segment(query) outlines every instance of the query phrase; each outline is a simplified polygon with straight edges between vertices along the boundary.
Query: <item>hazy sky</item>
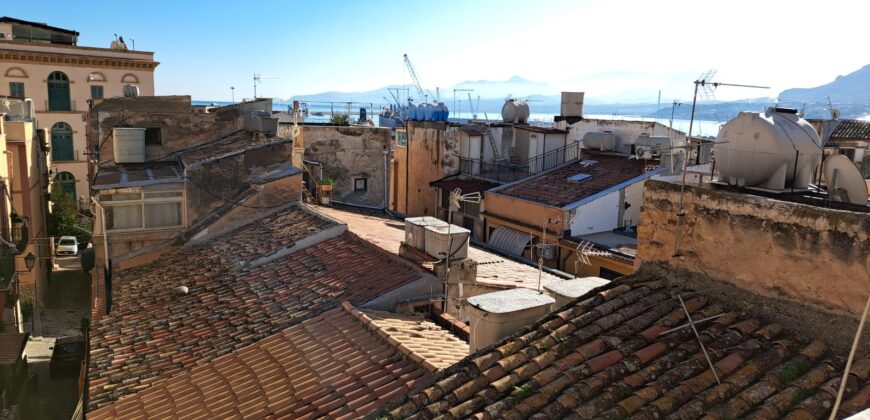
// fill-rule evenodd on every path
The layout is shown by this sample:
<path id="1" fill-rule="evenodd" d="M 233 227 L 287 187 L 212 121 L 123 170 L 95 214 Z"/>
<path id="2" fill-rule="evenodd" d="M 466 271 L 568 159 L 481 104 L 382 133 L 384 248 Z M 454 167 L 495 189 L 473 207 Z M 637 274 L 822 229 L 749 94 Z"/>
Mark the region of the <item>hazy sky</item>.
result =
<path id="1" fill-rule="evenodd" d="M 361 91 L 409 81 L 401 56 L 408 52 L 425 86 L 445 88 L 466 80 L 504 80 L 515 75 L 551 85 L 551 90 L 587 91 L 587 97 L 646 98 L 653 103 L 660 88 L 664 98 L 692 98 L 692 80 L 705 70 L 716 67 L 721 82 L 769 85 L 771 90 L 721 88 L 715 98 L 724 100 L 776 95 L 785 88 L 817 86 L 868 64 L 866 19 L 870 2 L 804 1 L 546 1 L 236 1 L 152 0 L 141 2 L 89 0 L 4 2 L 0 14 L 80 31 L 80 45 L 108 47 L 115 33 L 134 40 L 136 49 L 154 51 L 160 64 L 156 71 L 157 94 L 188 94 L 202 100 L 229 100 L 231 86 L 236 86 L 236 98 L 252 96 L 252 73 L 280 78 L 263 82 L 258 91 L 261 96 L 281 97 L 330 91 Z"/>

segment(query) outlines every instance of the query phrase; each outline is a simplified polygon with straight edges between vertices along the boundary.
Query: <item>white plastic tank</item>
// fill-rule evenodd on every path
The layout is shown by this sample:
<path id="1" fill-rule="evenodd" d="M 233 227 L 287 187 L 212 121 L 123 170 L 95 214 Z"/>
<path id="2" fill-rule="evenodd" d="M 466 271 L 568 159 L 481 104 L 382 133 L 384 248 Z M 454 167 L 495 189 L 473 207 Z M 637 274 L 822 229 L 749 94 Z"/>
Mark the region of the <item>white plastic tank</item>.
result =
<path id="1" fill-rule="evenodd" d="M 139 95 L 139 88 L 137 85 L 127 84 L 129 85 L 124 85 L 122 90 L 123 92 L 123 96 L 126 97 L 138 97 Z"/>
<path id="2" fill-rule="evenodd" d="M 670 138 L 666 136 L 657 136 L 641 135 L 634 141 L 635 149 L 635 154 L 640 155 L 639 151 L 648 152 L 655 156 L 659 155 L 670 148 Z"/>
<path id="3" fill-rule="evenodd" d="M 613 133 L 608 131 L 609 132 L 588 132 L 584 135 L 582 140 L 584 149 L 592 149 L 602 151 L 613 151 L 615 146 L 615 141 Z"/>
<path id="4" fill-rule="evenodd" d="M 506 101 L 502 109 L 502 117 L 504 122 L 516 124 L 526 124 L 528 121 L 530 113 L 529 107 L 526 102 L 519 100 L 512 99 Z"/>
<path id="5" fill-rule="evenodd" d="M 821 141 L 814 128 L 805 120 L 799 117 L 794 109 L 770 108 L 763 113 L 753 112 L 742 112 L 723 126 L 717 136 L 714 152 L 719 181 L 742 187 L 753 187 L 770 190 L 783 190 L 787 188 L 803 189 L 808 187 L 822 155 Z"/>
<path id="6" fill-rule="evenodd" d="M 145 163 L 145 128 L 113 128 L 113 147 L 115 163 Z"/>

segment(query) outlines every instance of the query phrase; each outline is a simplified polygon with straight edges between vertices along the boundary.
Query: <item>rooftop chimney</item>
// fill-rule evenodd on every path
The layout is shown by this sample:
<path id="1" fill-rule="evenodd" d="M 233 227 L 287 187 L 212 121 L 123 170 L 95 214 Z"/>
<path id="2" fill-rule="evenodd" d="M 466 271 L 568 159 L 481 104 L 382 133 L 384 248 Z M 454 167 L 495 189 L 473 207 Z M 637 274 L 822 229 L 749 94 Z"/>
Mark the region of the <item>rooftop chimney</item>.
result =
<path id="1" fill-rule="evenodd" d="M 544 288 L 547 294 L 552 297 L 555 301 L 552 308 L 554 310 L 560 308 L 575 299 L 587 293 L 593 289 L 605 285 L 611 281 L 598 277 L 585 277 L 575 279 L 555 282 L 545 285 Z"/>
<path id="2" fill-rule="evenodd" d="M 581 117 L 583 109 L 584 92 L 561 92 L 561 110 L 560 115 L 563 117 Z"/>
<path id="3" fill-rule="evenodd" d="M 547 295 L 530 289 L 518 288 L 479 295 L 467 299 L 467 312 L 470 323 L 470 352 L 473 353 L 498 341 L 531 324 L 549 312 L 554 299 Z"/>

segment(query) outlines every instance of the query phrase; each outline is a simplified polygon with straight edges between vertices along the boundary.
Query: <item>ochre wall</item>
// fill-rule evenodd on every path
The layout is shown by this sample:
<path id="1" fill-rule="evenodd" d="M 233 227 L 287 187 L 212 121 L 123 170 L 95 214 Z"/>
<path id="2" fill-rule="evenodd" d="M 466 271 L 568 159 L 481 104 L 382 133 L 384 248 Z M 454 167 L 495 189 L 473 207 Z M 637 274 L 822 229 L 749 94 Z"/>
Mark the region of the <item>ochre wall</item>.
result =
<path id="1" fill-rule="evenodd" d="M 790 299 L 859 317 L 870 292 L 870 214 L 828 209 L 780 201 L 742 194 L 687 187 L 685 195 L 686 215 L 682 223 L 679 246 L 681 256 L 673 258 L 677 206 L 679 201 L 679 186 L 658 181 L 647 181 L 638 235 L 638 250 L 637 259 L 639 263 L 663 263 L 678 269 L 702 274 L 764 296 Z"/>
<path id="2" fill-rule="evenodd" d="M 395 179 L 391 188 L 395 197 L 394 210 L 410 216 L 436 216 L 437 206 L 436 207 L 437 191 L 428 184 L 447 175 L 459 173 L 459 131 L 457 127 L 449 126 L 443 122 L 419 121 L 409 121 L 407 129 L 408 135 L 408 143 L 406 147 L 395 147 L 394 159 L 397 163 Z"/>

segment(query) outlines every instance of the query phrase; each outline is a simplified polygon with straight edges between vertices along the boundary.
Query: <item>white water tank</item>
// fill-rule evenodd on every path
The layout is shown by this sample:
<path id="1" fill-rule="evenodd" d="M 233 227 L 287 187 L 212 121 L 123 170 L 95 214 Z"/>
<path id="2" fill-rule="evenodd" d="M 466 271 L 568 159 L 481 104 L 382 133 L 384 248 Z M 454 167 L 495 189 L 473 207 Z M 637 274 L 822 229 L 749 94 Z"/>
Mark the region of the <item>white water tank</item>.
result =
<path id="1" fill-rule="evenodd" d="M 519 100 L 512 99 L 505 102 L 503 106 L 501 114 L 504 122 L 516 124 L 526 124 L 528 121 L 530 113 L 528 104 L 526 102 Z"/>
<path id="2" fill-rule="evenodd" d="M 124 85 L 122 90 L 124 98 L 125 97 L 138 97 L 139 95 L 139 88 L 137 85 L 127 84 L 129 85 Z"/>
<path id="3" fill-rule="evenodd" d="M 412 247 L 425 252 L 425 228 L 429 226 L 448 226 L 447 222 L 441 220 L 437 218 L 429 216 L 424 216 L 420 217 L 413 217 L 405 218 L 405 243 Z"/>
<path id="4" fill-rule="evenodd" d="M 113 147 L 115 163 L 143 163 L 146 161 L 145 156 L 145 128 L 113 128 Z"/>
<path id="5" fill-rule="evenodd" d="M 613 151 L 615 147 L 615 139 L 613 133 L 609 131 L 603 132 L 588 132 L 584 135 L 582 140 L 584 149 L 593 149 L 601 151 Z"/>
<path id="6" fill-rule="evenodd" d="M 470 230 L 454 225 L 434 225 L 425 227 L 425 252 L 434 258 L 442 259 L 446 259 L 449 255 L 450 259 L 461 259 L 467 257 L 470 235 Z"/>
<path id="7" fill-rule="evenodd" d="M 718 134 L 714 148 L 714 154 L 720 182 L 742 187 L 753 187 L 775 191 L 790 188 L 806 189 L 818 165 L 822 154 L 820 138 L 813 127 L 805 120 L 799 117 L 794 109 L 771 108 L 762 113 L 754 112 L 742 112 L 723 126 Z"/>

